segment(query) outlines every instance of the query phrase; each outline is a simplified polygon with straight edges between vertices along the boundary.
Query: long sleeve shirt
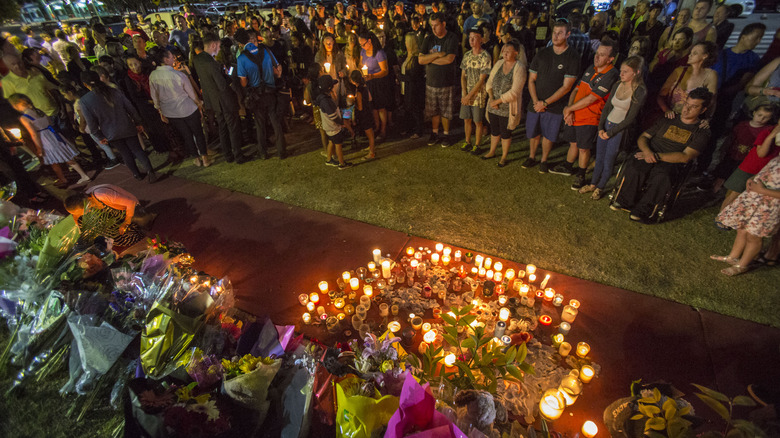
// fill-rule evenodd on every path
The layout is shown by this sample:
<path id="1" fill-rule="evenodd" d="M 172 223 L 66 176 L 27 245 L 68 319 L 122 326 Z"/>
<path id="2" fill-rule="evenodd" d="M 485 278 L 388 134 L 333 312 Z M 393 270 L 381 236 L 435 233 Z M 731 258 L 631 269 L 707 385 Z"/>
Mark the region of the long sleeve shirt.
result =
<path id="1" fill-rule="evenodd" d="M 162 115 L 167 118 L 184 118 L 193 114 L 198 108 L 200 99 L 195 92 L 189 79 L 185 74 L 178 71 L 167 65 L 163 65 L 157 67 L 150 75 L 149 79 L 151 96 L 156 108 L 161 111 Z"/>
<path id="2" fill-rule="evenodd" d="M 94 91 L 88 93 L 79 100 L 79 106 L 91 133 L 101 139 L 114 140 L 137 136 L 136 126 L 141 124 L 138 112 L 124 95 L 118 89 L 112 89 L 112 105 Z"/>

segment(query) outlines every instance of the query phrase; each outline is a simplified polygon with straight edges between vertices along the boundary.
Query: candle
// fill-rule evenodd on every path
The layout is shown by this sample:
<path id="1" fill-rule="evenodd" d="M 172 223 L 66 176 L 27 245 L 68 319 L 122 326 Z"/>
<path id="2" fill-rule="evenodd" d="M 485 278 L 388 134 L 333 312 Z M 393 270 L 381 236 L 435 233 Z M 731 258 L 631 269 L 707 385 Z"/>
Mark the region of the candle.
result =
<path id="1" fill-rule="evenodd" d="M 561 319 L 566 322 L 573 323 L 576 318 L 578 313 L 578 308 L 571 306 L 571 302 L 569 305 L 564 306 L 563 310 L 561 314 Z M 571 300 L 574 301 L 576 300 Z"/>
<path id="2" fill-rule="evenodd" d="M 421 317 L 417 316 L 411 318 L 411 324 L 414 329 L 417 330 L 421 329 L 422 323 L 423 321 Z"/>
<path id="3" fill-rule="evenodd" d="M 424 334 L 432 329 L 432 325 L 429 323 L 427 322 L 422 324 L 422 330 Z"/>
<path id="4" fill-rule="evenodd" d="M 307 313 L 303 313 L 302 318 L 304 323 L 308 325 L 309 324 L 311 324 L 312 319 L 310 313 L 306 312 Z"/>
<path id="5" fill-rule="evenodd" d="M 320 315 L 321 316 L 326 314 L 325 311 L 325 307 L 323 306 L 318 306 L 316 310 L 317 310 L 318 315 Z"/>
<path id="6" fill-rule="evenodd" d="M 547 273 L 543 280 L 541 284 L 540 283 L 540 287 L 544 289 L 545 288 L 547 284 L 550 279 L 551 275 Z"/>
<path id="7" fill-rule="evenodd" d="M 391 275 L 391 263 L 389 260 L 385 260 L 381 262 L 382 272 L 382 277 L 386 279 L 390 277 Z"/>
<path id="8" fill-rule="evenodd" d="M 502 320 L 497 322 L 494 329 L 494 337 L 497 338 L 501 338 L 504 334 L 506 330 L 506 326 L 507 326 L 506 322 Z M 510 337 L 510 341 L 511 343 L 511 339 Z"/>
<path id="9" fill-rule="evenodd" d="M 587 438 L 591 438 L 595 437 L 598 432 L 598 428 L 596 424 L 592 421 L 588 420 L 583 425 L 581 430 L 584 437 Z"/>
<path id="10" fill-rule="evenodd" d="M 444 364 L 448 367 L 453 367 L 456 361 L 456 356 L 452 353 L 448 353 L 444 358 Z"/>
<path id="11" fill-rule="evenodd" d="M 499 318 L 500 320 L 505 322 L 509 320 L 510 316 L 510 311 L 507 307 L 502 307 L 499 312 Z"/>
<path id="12" fill-rule="evenodd" d="M 523 283 L 520 287 L 519 292 L 521 296 L 526 296 L 531 288 L 528 285 L 524 284 Z"/>
<path id="13" fill-rule="evenodd" d="M 544 289 L 544 300 L 547 301 L 552 301 L 552 298 L 553 300 L 555 294 L 555 290 L 551 288 L 548 288 Z"/>
<path id="14" fill-rule="evenodd" d="M 318 285 L 319 289 L 321 292 L 322 293 L 327 293 L 329 288 L 328 282 L 326 281 L 320 281 Z"/>
<path id="15" fill-rule="evenodd" d="M 444 254 L 442 255 L 450 256 L 452 252 L 452 248 L 450 247 L 445 247 L 442 252 Z"/>
<path id="16" fill-rule="evenodd" d="M 369 271 L 374 272 L 376 269 L 376 263 L 372 261 L 367 264 Z"/>
<path id="17" fill-rule="evenodd" d="M 504 305 L 505 305 L 508 299 L 509 298 L 505 295 L 500 295 L 498 299 L 499 304 L 503 306 Z"/>
<path id="18" fill-rule="evenodd" d="M 559 326 L 559 333 L 564 334 L 562 335 L 568 334 L 571 328 L 571 326 L 569 323 L 565 322 L 561 322 L 561 323 Z"/>
<path id="19" fill-rule="evenodd" d="M 539 407 L 540 412 L 543 417 L 548 420 L 551 421 L 557 420 L 562 414 L 566 404 L 562 396 L 557 389 L 548 389 L 543 395 L 540 400 Z"/>
<path id="20" fill-rule="evenodd" d="M 432 263 L 437 265 L 440 259 L 440 255 L 437 253 L 432 253 L 430 258 Z"/>
<path id="21" fill-rule="evenodd" d="M 560 307 L 563 301 L 563 295 L 559 293 L 556 293 L 553 298 L 553 300 L 552 302 L 554 306 L 559 307 Z"/>
<path id="22" fill-rule="evenodd" d="M 303 293 L 298 296 L 299 301 L 302 306 L 306 306 L 309 301 L 309 295 L 305 293 Z"/>
<path id="23" fill-rule="evenodd" d="M 572 348 L 570 343 L 564 341 L 561 344 L 558 351 L 561 356 L 564 357 L 568 356 Z"/>
<path id="24" fill-rule="evenodd" d="M 358 330 L 359 328 L 363 323 L 363 319 L 361 318 L 357 315 L 353 315 L 351 321 L 352 321 L 352 325 L 355 330 Z"/>
<path id="25" fill-rule="evenodd" d="M 412 269 L 416 269 L 418 267 L 419 263 L 419 261 L 415 259 L 410 261 L 410 266 Z"/>
<path id="26" fill-rule="evenodd" d="M 306 307 L 309 312 L 313 312 L 315 310 L 316 306 L 317 305 L 313 302 L 309 301 L 306 305 Z"/>
<path id="27" fill-rule="evenodd" d="M 571 301 L 570 299 L 569 305 L 574 308 L 577 309 L 580 307 L 580 303 L 578 300 L 574 299 L 572 299 Z"/>
<path id="28" fill-rule="evenodd" d="M 497 271 L 495 271 L 493 275 L 493 279 L 497 282 L 499 282 L 502 280 L 503 276 L 503 275 L 501 272 Z"/>
<path id="29" fill-rule="evenodd" d="M 443 244 L 441 243 L 437 243 L 435 246 L 435 251 L 441 253 L 443 250 Z"/>
<path id="30" fill-rule="evenodd" d="M 319 294 L 318 294 L 315 292 L 314 292 L 310 294 L 309 299 L 312 303 L 317 304 L 320 300 Z"/>
<path id="31" fill-rule="evenodd" d="M 494 276 L 494 271 L 493 271 L 489 269 L 489 270 L 486 271 L 486 275 L 485 275 L 487 279 L 492 280 Z"/>
<path id="32" fill-rule="evenodd" d="M 361 69 L 363 76 L 367 76 L 368 74 L 368 69 L 367 65 L 363 65 L 363 67 Z"/>
<path id="33" fill-rule="evenodd" d="M 570 373 L 562 379 L 558 389 L 565 401 L 567 406 L 573 405 L 575 403 L 582 391 L 582 383 L 579 379 L 579 370 L 570 370 Z"/>
<path id="34" fill-rule="evenodd" d="M 344 298 L 339 297 L 334 300 L 334 304 L 335 308 L 339 309 L 343 309 L 346 303 L 345 302 Z"/>
<path id="35" fill-rule="evenodd" d="M 526 268 L 526 272 L 529 274 L 534 274 L 536 271 L 536 266 L 532 264 L 528 264 Z"/>
<path id="36" fill-rule="evenodd" d="M 551 325 L 552 321 L 552 318 L 548 315 L 544 314 L 539 317 L 539 323 L 542 325 L 547 326 Z"/>
<path id="37" fill-rule="evenodd" d="M 351 277 L 351 275 L 349 271 L 345 271 L 342 273 L 342 277 L 344 281 L 345 282 L 346 282 L 350 281 Z"/>
<path id="38" fill-rule="evenodd" d="M 397 321 L 390 321 L 387 326 L 389 330 L 393 333 L 397 333 L 401 328 L 401 324 Z"/>
<path id="39" fill-rule="evenodd" d="M 337 319 L 340 321 L 344 320 L 346 318 L 346 314 L 342 312 L 337 314 Z"/>
<path id="40" fill-rule="evenodd" d="M 351 315 L 355 313 L 355 308 L 352 304 L 348 304 L 344 307 L 344 311 L 347 315 Z"/>
<path id="41" fill-rule="evenodd" d="M 477 266 L 478 267 L 482 267 L 483 261 L 484 261 L 484 257 L 481 255 L 476 255 L 475 259 L 475 263 Z"/>
<path id="42" fill-rule="evenodd" d="M 486 276 L 486 272 L 487 272 L 485 268 L 480 267 L 478 271 L 478 273 L 479 277 L 484 278 Z"/>
<path id="43" fill-rule="evenodd" d="M 528 278 L 529 283 L 532 283 L 536 281 L 536 275 L 534 274 L 530 274 L 529 273 Z"/>
<path id="44" fill-rule="evenodd" d="M 406 248 L 406 252 L 407 256 L 412 257 L 414 256 L 414 252 L 415 252 L 414 248 L 410 246 Z"/>
<path id="45" fill-rule="evenodd" d="M 389 314 L 389 305 L 386 303 L 381 303 L 379 306 L 380 316 L 385 317 L 387 317 Z"/>
<path id="46" fill-rule="evenodd" d="M 504 345 L 505 346 L 509 346 L 511 343 L 511 337 L 507 335 L 503 335 L 505 336 L 501 336 L 501 340 Z"/>
<path id="47" fill-rule="evenodd" d="M 455 261 L 461 261 L 462 256 L 462 252 L 460 250 L 456 250 L 454 254 Z"/>
<path id="48" fill-rule="evenodd" d="M 330 73 L 330 71 L 331 63 L 326 62 L 325 61 L 324 66 L 326 73 Z"/>
<path id="49" fill-rule="evenodd" d="M 479 270 L 477 267 L 472 267 L 471 270 L 471 274 L 478 274 Z"/>
<path id="50" fill-rule="evenodd" d="M 363 288 L 364 295 L 370 297 L 373 295 L 373 287 L 370 285 L 365 285 Z"/>
<path id="51" fill-rule="evenodd" d="M 443 255 L 441 258 L 441 260 L 444 266 L 448 266 L 451 260 L 451 257 L 448 255 Z"/>
<path id="52" fill-rule="evenodd" d="M 491 268 L 492 264 L 492 258 L 488 258 L 490 257 L 484 259 L 484 265 L 487 269 Z"/>
<path id="53" fill-rule="evenodd" d="M 506 271 L 505 276 L 506 280 L 510 282 L 515 278 L 515 270 L 510 268 Z"/>
<path id="54" fill-rule="evenodd" d="M 564 341 L 564 336 L 559 333 L 552 336 L 552 345 L 555 347 L 559 347 Z"/>
<path id="55" fill-rule="evenodd" d="M 430 330 L 426 332 L 425 333 L 423 337 L 424 341 L 430 344 L 433 344 L 436 339 L 437 333 L 435 330 Z"/>
<path id="56" fill-rule="evenodd" d="M 442 311 L 440 307 L 434 307 L 433 310 L 433 318 L 435 319 L 439 319 Z"/>
<path id="57" fill-rule="evenodd" d="M 353 291 L 354 291 L 358 290 L 359 286 L 359 279 L 357 278 L 351 278 L 349 281 L 350 286 Z"/>
<path id="58" fill-rule="evenodd" d="M 503 265 L 500 261 L 496 261 L 493 266 L 494 271 L 499 272 L 503 270 Z"/>
<path id="59" fill-rule="evenodd" d="M 416 251 L 414 255 L 414 258 L 419 261 L 422 259 L 422 252 L 420 251 Z"/>
<path id="60" fill-rule="evenodd" d="M 578 357 L 584 358 L 588 355 L 590 351 L 590 347 L 588 343 L 584 342 L 581 342 L 577 344 L 576 353 Z"/>
<path id="61" fill-rule="evenodd" d="M 589 383 L 595 375 L 595 371 L 593 367 L 589 365 L 585 365 L 581 368 L 579 376 L 580 380 L 584 383 Z"/>

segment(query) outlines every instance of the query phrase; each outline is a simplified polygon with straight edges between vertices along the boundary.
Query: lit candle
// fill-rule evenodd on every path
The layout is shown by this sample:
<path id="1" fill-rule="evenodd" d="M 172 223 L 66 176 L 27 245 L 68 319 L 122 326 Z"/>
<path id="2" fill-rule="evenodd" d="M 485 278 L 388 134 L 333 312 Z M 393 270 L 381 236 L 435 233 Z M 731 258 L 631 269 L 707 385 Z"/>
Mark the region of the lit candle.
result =
<path id="1" fill-rule="evenodd" d="M 495 271 L 494 274 L 494 281 L 498 283 L 499 282 L 501 282 L 503 275 L 501 272 L 497 271 Z"/>
<path id="2" fill-rule="evenodd" d="M 414 258 L 419 261 L 420 260 L 422 259 L 422 252 L 420 251 L 416 251 L 414 255 Z"/>
<path id="3" fill-rule="evenodd" d="M 494 272 L 490 269 L 486 271 L 486 275 L 485 275 L 487 279 L 492 280 L 494 275 Z"/>
<path id="4" fill-rule="evenodd" d="M 452 353 L 448 353 L 444 358 L 444 364 L 448 367 L 453 367 L 456 361 L 456 356 Z"/>
<path id="5" fill-rule="evenodd" d="M 448 255 L 443 255 L 441 258 L 441 260 L 444 266 L 448 266 L 451 260 L 451 257 Z"/>
<path id="6" fill-rule="evenodd" d="M 309 300 L 309 298 L 308 294 L 303 293 L 298 296 L 299 301 L 302 306 L 306 306 Z"/>
<path id="7" fill-rule="evenodd" d="M 481 255 L 476 255 L 475 258 L 475 264 L 478 266 L 476 267 L 481 267 L 484 260 L 484 257 Z"/>
<path id="8" fill-rule="evenodd" d="M 347 315 L 351 315 L 355 313 L 355 307 L 351 304 L 347 304 L 344 309 L 344 311 Z"/>
<path id="9" fill-rule="evenodd" d="M 580 380 L 584 383 L 588 383 L 591 381 L 595 374 L 595 369 L 591 366 L 589 365 L 585 365 L 581 368 L 579 376 Z"/>
<path id="10" fill-rule="evenodd" d="M 309 324 L 311 324 L 312 319 L 310 313 L 306 312 L 307 313 L 303 313 L 302 318 L 303 322 L 308 325 Z"/>
<path id="11" fill-rule="evenodd" d="M 583 425 L 581 430 L 584 437 L 588 438 L 592 438 L 596 436 L 598 432 L 598 428 L 596 424 L 592 421 L 588 420 Z"/>
<path id="12" fill-rule="evenodd" d="M 581 342 L 577 344 L 576 353 L 578 357 L 584 358 L 587 356 L 590 351 L 590 347 L 588 343 L 585 342 Z"/>
<path id="13" fill-rule="evenodd" d="M 319 294 L 315 292 L 312 292 L 309 297 L 309 301 L 313 302 L 313 303 L 317 304 L 320 300 Z"/>
<path id="14" fill-rule="evenodd" d="M 17 140 L 21 140 L 22 136 L 21 129 L 19 128 L 10 128 L 9 131 L 13 137 L 17 139 Z"/>
<path id="15" fill-rule="evenodd" d="M 452 252 L 452 248 L 450 247 L 445 247 L 442 252 L 443 252 L 443 255 L 450 256 Z"/>
<path id="16" fill-rule="evenodd" d="M 376 270 L 376 263 L 372 261 L 367 264 L 369 271 L 374 272 L 372 271 Z"/>
<path id="17" fill-rule="evenodd" d="M 553 300 L 552 302 L 554 306 L 559 307 L 560 307 L 563 301 L 563 295 L 559 293 L 556 293 L 553 298 Z"/>
<path id="18" fill-rule="evenodd" d="M 437 253 L 432 253 L 431 256 L 431 262 L 434 264 L 438 264 L 440 257 L 441 256 Z"/>
<path id="19" fill-rule="evenodd" d="M 536 266 L 532 264 L 528 264 L 526 268 L 526 272 L 529 274 L 534 274 L 536 271 Z"/>
<path id="20" fill-rule="evenodd" d="M 519 290 L 520 295 L 523 296 L 527 296 L 528 293 L 530 289 L 528 285 L 526 284 L 522 284 Z"/>
<path id="21" fill-rule="evenodd" d="M 567 357 L 571 351 L 572 347 L 570 343 L 563 341 L 565 342 L 562 342 L 559 348 L 559 354 L 563 357 Z"/>
<path id="22" fill-rule="evenodd" d="M 412 269 L 416 269 L 418 267 L 419 263 L 419 261 L 415 259 L 410 261 L 410 266 Z"/>
<path id="23" fill-rule="evenodd" d="M 381 250 L 379 249 L 374 249 L 372 253 L 373 253 L 373 260 L 376 264 L 380 264 L 381 260 Z"/>
<path id="24" fill-rule="evenodd" d="M 546 419 L 552 421 L 557 420 L 561 416 L 566 405 L 565 401 L 557 389 L 548 389 L 543 395 L 540 400 L 539 409 L 542 416 Z"/>
<path id="25" fill-rule="evenodd" d="M 382 269 L 382 277 L 386 279 L 390 277 L 391 275 L 391 262 L 388 260 L 386 260 L 381 263 Z"/>
<path id="26" fill-rule="evenodd" d="M 342 312 L 337 314 L 337 319 L 340 321 L 344 320 L 346 318 L 346 314 Z"/>
<path id="27" fill-rule="evenodd" d="M 418 316 L 414 316 L 410 321 L 412 326 L 415 330 L 420 330 L 423 322 L 422 318 Z"/>
<path id="28" fill-rule="evenodd" d="M 477 274 L 479 270 L 477 267 L 472 267 L 471 270 L 471 274 Z"/>
<path id="29" fill-rule="evenodd" d="M 552 336 L 552 345 L 555 347 L 559 347 L 564 341 L 564 336 L 559 333 Z"/>
<path id="30" fill-rule="evenodd" d="M 499 312 L 499 319 L 504 322 L 508 321 L 511 315 L 510 316 L 510 311 L 507 307 L 502 307 Z"/>
<path id="31" fill-rule="evenodd" d="M 564 306 L 563 310 L 561 314 L 561 319 L 566 322 L 573 323 L 576 318 L 578 313 L 578 309 L 572 306 L 570 301 L 569 305 Z M 571 300 L 574 301 L 576 300 Z"/>
<path id="32" fill-rule="evenodd" d="M 542 325 L 547 326 L 551 325 L 552 321 L 552 318 L 548 315 L 544 314 L 539 317 L 539 323 Z"/>
<path id="33" fill-rule="evenodd" d="M 363 65 L 363 67 L 361 69 L 363 76 L 367 76 L 368 74 L 368 69 L 367 65 Z"/>
<path id="34" fill-rule="evenodd" d="M 354 291 L 358 290 L 359 288 L 359 279 L 357 278 L 351 278 L 349 281 L 351 289 Z"/>
<path id="35" fill-rule="evenodd" d="M 432 329 L 432 325 L 429 323 L 427 322 L 422 324 L 422 330 L 424 334 Z"/>
<path id="36" fill-rule="evenodd" d="M 478 271 L 478 273 L 479 277 L 484 278 L 486 276 L 486 272 L 487 272 L 485 268 L 480 267 Z"/>
<path id="37" fill-rule="evenodd" d="M 190 277 L 190 283 L 194 284 L 198 282 L 198 276 L 196 275 L 194 275 Z"/>
<path id="38" fill-rule="evenodd" d="M 319 290 L 323 293 L 327 293 L 329 288 L 328 282 L 326 281 L 322 281 L 318 283 Z"/>
<path id="39" fill-rule="evenodd" d="M 370 285 L 364 285 L 363 290 L 365 296 L 371 297 L 373 294 L 373 287 Z"/>
<path id="40" fill-rule="evenodd" d="M 435 251 L 441 253 L 443 251 L 443 247 L 444 247 L 442 243 L 437 243 L 435 246 Z"/>
<path id="41" fill-rule="evenodd" d="M 460 250 L 456 250 L 454 254 L 455 261 L 461 261 L 462 256 L 462 252 Z"/>
<path id="42" fill-rule="evenodd" d="M 346 282 L 350 281 L 351 277 L 351 275 L 349 271 L 345 271 L 342 273 L 342 277 L 344 281 L 345 282 Z"/>
<path id="43" fill-rule="evenodd" d="M 309 312 L 313 312 L 315 310 L 316 306 L 314 302 L 309 301 L 306 305 L 306 307 Z"/>
<path id="44" fill-rule="evenodd" d="M 559 333 L 564 334 L 564 335 L 569 333 L 571 326 L 569 323 L 565 322 L 561 322 L 561 323 L 559 326 Z"/>
<path id="45" fill-rule="evenodd" d="M 423 337 L 424 341 L 430 344 L 433 344 L 436 339 L 437 333 L 435 330 L 430 330 L 426 332 L 425 333 Z"/>
<path id="46" fill-rule="evenodd" d="M 487 269 L 491 268 L 493 260 L 489 257 L 484 259 L 484 265 Z"/>
<path id="47" fill-rule="evenodd" d="M 540 288 L 546 288 L 546 286 L 549 281 L 551 276 L 550 274 L 546 274 L 543 280 L 540 285 Z"/>
<path id="48" fill-rule="evenodd" d="M 532 283 L 536 281 L 536 275 L 534 274 L 530 274 L 529 273 L 528 278 L 529 283 Z"/>
<path id="49" fill-rule="evenodd" d="M 544 289 L 544 300 L 547 301 L 552 301 L 552 298 L 553 300 L 555 294 L 555 290 L 551 288 L 548 288 Z"/>
<path id="50" fill-rule="evenodd" d="M 577 309 L 580 307 L 580 303 L 578 300 L 574 299 L 572 299 L 571 301 L 570 299 L 569 305 L 574 308 Z"/>
<path id="51" fill-rule="evenodd" d="M 387 326 L 389 330 L 393 333 L 397 333 L 401 328 L 401 324 L 397 321 L 390 321 Z"/>
<path id="52" fill-rule="evenodd" d="M 505 305 L 508 300 L 508 297 L 505 295 L 500 295 L 498 299 L 499 304 L 501 305 Z"/>
<path id="53" fill-rule="evenodd" d="M 407 256 L 412 257 L 413 257 L 415 251 L 414 248 L 410 246 L 406 248 L 406 252 Z"/>
<path id="54" fill-rule="evenodd" d="M 506 271 L 505 276 L 506 280 L 510 282 L 514 279 L 516 274 L 514 269 L 511 269 L 511 268 Z"/>
<path id="55" fill-rule="evenodd" d="M 334 307 L 336 307 L 338 309 L 343 309 L 346 303 L 345 302 L 344 298 L 339 297 L 334 300 Z"/>
<path id="56" fill-rule="evenodd" d="M 326 73 L 330 73 L 330 71 L 331 63 L 326 62 L 325 61 L 324 66 Z"/>

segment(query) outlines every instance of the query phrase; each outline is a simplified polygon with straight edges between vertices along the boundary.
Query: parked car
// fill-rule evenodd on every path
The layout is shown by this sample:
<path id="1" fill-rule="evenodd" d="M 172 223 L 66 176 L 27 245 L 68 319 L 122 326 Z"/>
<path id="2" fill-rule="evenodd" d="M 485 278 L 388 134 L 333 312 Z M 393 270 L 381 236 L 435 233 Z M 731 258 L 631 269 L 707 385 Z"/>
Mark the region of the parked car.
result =
<path id="1" fill-rule="evenodd" d="M 739 17 L 744 18 L 753 13 L 756 7 L 755 0 L 726 0 L 724 4 L 729 6 L 731 13 L 731 17 Z M 776 4 L 779 2 L 775 2 Z"/>

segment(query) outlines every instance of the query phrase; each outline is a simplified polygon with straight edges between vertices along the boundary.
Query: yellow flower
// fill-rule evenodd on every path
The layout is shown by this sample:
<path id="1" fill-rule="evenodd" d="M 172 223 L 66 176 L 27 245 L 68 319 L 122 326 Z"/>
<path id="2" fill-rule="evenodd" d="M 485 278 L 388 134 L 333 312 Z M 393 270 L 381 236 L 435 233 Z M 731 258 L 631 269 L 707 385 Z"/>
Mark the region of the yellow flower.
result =
<path id="1" fill-rule="evenodd" d="M 387 360 L 382 363 L 380 368 L 382 372 L 386 372 L 391 370 L 394 368 L 394 364 L 392 360 Z"/>

